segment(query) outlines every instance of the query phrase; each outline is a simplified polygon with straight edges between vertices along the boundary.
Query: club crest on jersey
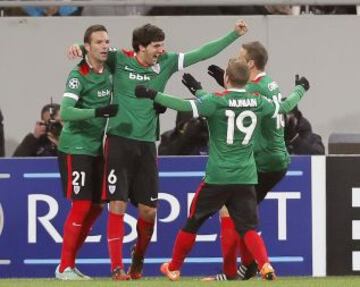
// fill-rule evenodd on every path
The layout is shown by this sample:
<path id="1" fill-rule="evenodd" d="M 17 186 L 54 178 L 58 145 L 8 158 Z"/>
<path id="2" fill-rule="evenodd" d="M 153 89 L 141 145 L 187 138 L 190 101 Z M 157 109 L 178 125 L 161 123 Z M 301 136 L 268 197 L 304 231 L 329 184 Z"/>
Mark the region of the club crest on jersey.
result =
<path id="1" fill-rule="evenodd" d="M 268 89 L 271 91 L 273 91 L 278 88 L 278 84 L 274 81 L 268 84 Z"/>
<path id="2" fill-rule="evenodd" d="M 75 194 L 79 194 L 81 187 L 79 186 L 73 186 L 73 191 Z"/>
<path id="3" fill-rule="evenodd" d="M 114 194 L 116 189 L 116 186 L 114 185 L 109 185 L 108 188 L 110 194 Z"/>
<path id="4" fill-rule="evenodd" d="M 158 62 L 157 64 L 156 64 L 152 66 L 151 67 L 152 70 L 157 74 L 161 73 L 160 72 L 160 66 Z"/>
<path id="5" fill-rule="evenodd" d="M 76 78 L 71 78 L 68 83 L 68 87 L 71 89 L 77 89 L 80 85 L 80 83 L 78 79 Z"/>

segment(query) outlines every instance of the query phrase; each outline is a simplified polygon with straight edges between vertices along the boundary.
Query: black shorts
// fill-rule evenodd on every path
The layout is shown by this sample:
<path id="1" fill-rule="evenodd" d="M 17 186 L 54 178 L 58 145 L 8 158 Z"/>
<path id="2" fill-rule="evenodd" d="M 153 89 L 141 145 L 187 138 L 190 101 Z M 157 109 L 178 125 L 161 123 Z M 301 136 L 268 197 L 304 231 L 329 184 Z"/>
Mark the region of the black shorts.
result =
<path id="1" fill-rule="evenodd" d="M 222 206 L 226 206 L 238 232 L 242 234 L 249 230 L 256 229 L 258 222 L 257 198 L 255 189 L 253 185 L 243 185 L 239 184 L 223 185 L 218 185 L 201 183 L 195 195 L 191 204 L 188 222 L 196 222 L 201 224 L 210 216 L 219 211 Z"/>
<path id="2" fill-rule="evenodd" d="M 106 174 L 105 188 L 103 189 L 102 198 L 111 201 L 120 200 L 125 202 L 129 201 L 136 206 L 140 203 L 152 207 L 156 207 L 158 198 L 158 184 L 159 186 L 157 159 L 155 143 L 139 141 L 125 138 L 119 136 L 109 135 L 107 138 L 105 148 L 105 176 Z"/>
<path id="3" fill-rule="evenodd" d="M 286 175 L 287 169 L 286 169 L 278 171 L 264 173 L 258 172 L 258 184 L 255 186 L 257 195 L 257 202 L 259 203 L 265 198 L 267 194 L 277 183 L 281 181 L 284 176 Z"/>
<path id="4" fill-rule="evenodd" d="M 103 156 L 94 157 L 96 156 L 66 154 L 59 151 L 58 154 L 58 162 L 62 183 L 64 196 L 69 199 L 76 200 L 90 200 L 97 203 L 101 201 L 101 193 L 103 170 Z"/>

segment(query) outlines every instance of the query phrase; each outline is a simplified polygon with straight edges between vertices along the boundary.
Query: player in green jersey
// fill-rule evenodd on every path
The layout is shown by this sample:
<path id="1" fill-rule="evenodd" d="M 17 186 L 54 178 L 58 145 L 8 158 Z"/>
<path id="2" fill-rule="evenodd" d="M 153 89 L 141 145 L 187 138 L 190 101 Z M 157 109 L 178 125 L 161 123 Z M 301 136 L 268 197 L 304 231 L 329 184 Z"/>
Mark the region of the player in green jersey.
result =
<path id="1" fill-rule="evenodd" d="M 179 70 L 214 56 L 247 32 L 247 24 L 243 21 L 238 21 L 233 31 L 214 41 L 210 42 L 195 50 L 185 53 L 165 52 L 165 33 L 159 28 L 148 23 L 134 30 L 132 42 L 133 51 L 109 51 L 108 63 L 114 72 L 114 100 L 121 108 L 122 112 L 110 120 L 107 134 L 105 168 L 107 178 L 106 197 L 110 202 L 108 225 L 108 237 L 112 276 L 116 280 L 129 280 L 128 274 L 132 279 L 140 279 L 142 275 L 144 256 L 153 233 L 158 195 L 158 173 L 155 142 L 158 128 L 158 115 L 151 100 L 138 100 L 134 94 L 135 85 L 142 84 L 163 91 L 170 77 Z M 122 259 L 122 243 L 124 234 L 123 219 L 128 200 L 138 207 L 139 214 L 136 227 L 138 234 L 136 243 L 132 251 L 132 261 L 129 271 L 125 275 Z M 75 45 L 69 49 L 69 55 L 76 56 L 82 55 L 80 47 Z"/>
<path id="2" fill-rule="evenodd" d="M 210 94 L 202 92 L 202 96 L 195 100 L 188 101 L 163 94 L 142 85 L 136 87 L 135 93 L 137 97 L 151 99 L 160 104 L 178 111 L 193 111 L 194 117 L 202 116 L 207 118 L 209 129 L 209 155 L 204 182 L 200 185 L 192 202 L 188 219 L 182 230 L 178 234 L 175 242 L 171 262 L 161 265 L 161 272 L 171 280 L 178 280 L 180 276 L 180 270 L 186 256 L 190 251 L 195 241 L 197 231 L 206 219 L 225 205 L 228 209 L 237 231 L 243 240 L 252 256 L 259 264 L 263 278 L 269 280 L 275 279 L 275 273 L 269 261 L 264 243 L 256 231 L 258 221 L 256 192 L 254 186 L 257 182 L 257 170 L 253 150 L 254 137 L 258 121 L 267 118 L 276 117 L 279 112 L 284 113 L 290 111 L 296 105 L 303 95 L 308 82 L 304 77 L 285 102 L 281 103 L 270 101 L 264 97 L 255 96 L 243 89 L 249 78 L 249 70 L 246 62 L 239 59 L 230 59 L 224 78 L 226 90 L 222 93 Z"/>
<path id="3" fill-rule="evenodd" d="M 264 199 L 266 195 L 286 174 L 290 159 L 286 147 L 284 137 L 284 120 L 283 115 L 279 114 L 274 118 L 266 118 L 262 119 L 256 132 L 254 147 L 254 154 L 256 162 L 259 182 L 256 186 L 257 198 L 259 203 Z M 220 212 L 221 232 L 220 236 L 223 258 L 223 274 L 218 274 L 215 276 L 205 278 L 208 280 L 218 280 L 241 279 L 246 280 L 256 275 L 258 267 L 243 243 L 238 237 L 233 223 L 225 206 Z M 250 72 L 250 81 L 246 86 L 246 90 L 252 93 L 264 96 L 272 101 L 280 103 L 283 100 L 277 83 L 270 78 L 265 72 L 265 68 L 268 58 L 268 54 L 264 46 L 260 42 L 256 41 L 243 44 L 240 50 L 240 58 L 247 62 Z M 208 73 L 215 78 L 220 85 L 224 86 L 223 78 L 224 70 L 217 66 L 211 65 L 208 69 Z M 239 248 L 241 259 L 241 263 L 238 269 L 237 276 L 235 272 L 237 264 L 237 252 Z"/>
<path id="4" fill-rule="evenodd" d="M 60 114 L 64 124 L 59 141 L 58 149 L 59 153 L 58 160 L 64 194 L 72 203 L 68 216 L 64 224 L 63 242 L 60 263 L 56 269 L 55 274 L 56 278 L 63 280 L 84 280 L 90 278 L 79 271 L 75 266 L 75 257 L 86 238 L 90 229 L 102 211 L 101 197 L 102 169 L 103 165 L 102 146 L 106 118 L 116 116 L 118 105 L 110 104 L 112 92 L 112 76 L 105 62 L 108 56 L 109 44 L 109 38 L 106 28 L 101 25 L 92 25 L 86 31 L 84 37 L 84 46 L 87 52 L 86 57 L 70 72 L 61 104 Z"/>

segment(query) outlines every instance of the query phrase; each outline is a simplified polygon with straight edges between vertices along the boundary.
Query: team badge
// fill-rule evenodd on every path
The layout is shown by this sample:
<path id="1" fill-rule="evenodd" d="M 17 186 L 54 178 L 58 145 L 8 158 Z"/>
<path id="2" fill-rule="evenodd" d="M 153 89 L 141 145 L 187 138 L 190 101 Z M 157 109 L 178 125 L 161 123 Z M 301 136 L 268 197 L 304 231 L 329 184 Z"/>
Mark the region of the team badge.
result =
<path id="1" fill-rule="evenodd" d="M 75 186 L 74 185 L 73 190 L 75 194 L 79 194 L 81 187 L 79 186 Z"/>
<path id="2" fill-rule="evenodd" d="M 68 83 L 68 87 L 71 89 L 77 89 L 80 85 L 80 83 L 78 79 L 76 78 L 71 78 Z"/>
<path id="3" fill-rule="evenodd" d="M 116 189 L 116 186 L 114 185 L 109 185 L 108 189 L 109 187 L 109 192 L 110 194 L 114 194 Z"/>

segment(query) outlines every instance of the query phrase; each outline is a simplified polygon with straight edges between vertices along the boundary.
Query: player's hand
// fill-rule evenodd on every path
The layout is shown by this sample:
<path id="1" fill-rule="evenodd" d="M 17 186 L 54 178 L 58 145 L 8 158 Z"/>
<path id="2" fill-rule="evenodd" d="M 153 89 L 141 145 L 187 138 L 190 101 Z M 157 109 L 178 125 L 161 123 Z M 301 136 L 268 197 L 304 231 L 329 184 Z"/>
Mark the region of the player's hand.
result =
<path id="1" fill-rule="evenodd" d="M 154 102 L 153 105 L 153 107 L 156 113 L 158 114 L 162 114 L 166 112 L 167 109 L 168 108 L 158 103 Z"/>
<path id="2" fill-rule="evenodd" d="M 240 21 L 236 22 L 234 30 L 240 35 L 238 36 L 241 36 L 247 33 L 248 31 L 248 27 L 247 23 L 243 20 L 238 20 Z"/>
<path id="3" fill-rule="evenodd" d="M 184 73 L 182 78 L 182 82 L 189 90 L 194 96 L 196 92 L 196 91 L 202 89 L 201 83 L 194 78 L 190 73 Z"/>
<path id="4" fill-rule="evenodd" d="M 109 104 L 109 105 L 102 107 L 96 108 L 95 111 L 95 117 L 101 117 L 105 118 L 114 117 L 118 112 L 118 108 L 119 110 L 118 104 Z"/>
<path id="5" fill-rule="evenodd" d="M 310 87 L 310 84 L 308 80 L 304 76 L 300 77 L 299 75 L 295 75 L 295 85 L 299 85 L 304 86 L 302 87 L 306 90 L 304 91 L 308 91 Z"/>
<path id="6" fill-rule="evenodd" d="M 216 81 L 221 87 L 225 87 L 224 82 L 224 73 L 225 73 L 223 69 L 216 65 L 210 65 L 208 68 L 208 74 L 213 77 Z"/>
<path id="7" fill-rule="evenodd" d="M 72 60 L 78 58 L 82 58 L 83 56 L 83 54 L 79 44 L 73 44 L 68 48 L 67 53 L 68 58 Z"/>
<path id="8" fill-rule="evenodd" d="M 137 85 L 135 89 L 135 96 L 138 98 L 147 98 L 152 100 L 156 97 L 157 93 L 157 91 L 150 88 L 147 88 L 143 85 Z"/>

